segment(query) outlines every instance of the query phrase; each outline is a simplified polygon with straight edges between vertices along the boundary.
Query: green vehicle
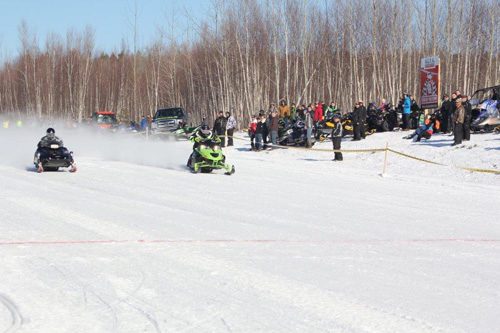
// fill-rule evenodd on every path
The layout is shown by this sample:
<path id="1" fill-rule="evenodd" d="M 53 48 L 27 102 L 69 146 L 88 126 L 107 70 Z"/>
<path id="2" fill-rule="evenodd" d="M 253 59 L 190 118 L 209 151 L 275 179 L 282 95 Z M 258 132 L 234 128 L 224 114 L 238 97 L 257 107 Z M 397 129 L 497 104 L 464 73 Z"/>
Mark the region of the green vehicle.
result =
<path id="1" fill-rule="evenodd" d="M 226 175 L 230 175 L 235 173 L 234 165 L 230 165 L 225 163 L 225 157 L 222 152 L 222 150 L 219 143 L 215 141 L 211 140 L 207 140 L 199 143 L 194 149 L 188 160 L 187 165 L 191 170 L 192 172 L 197 173 L 203 172 L 204 173 L 209 173 L 216 169 L 226 169 Z"/>
<path id="2" fill-rule="evenodd" d="M 176 137 L 177 138 L 184 138 L 189 139 L 190 136 L 195 132 L 200 129 L 201 125 L 195 127 L 191 127 L 185 124 L 183 126 L 176 130 L 172 131 L 172 132 Z"/>

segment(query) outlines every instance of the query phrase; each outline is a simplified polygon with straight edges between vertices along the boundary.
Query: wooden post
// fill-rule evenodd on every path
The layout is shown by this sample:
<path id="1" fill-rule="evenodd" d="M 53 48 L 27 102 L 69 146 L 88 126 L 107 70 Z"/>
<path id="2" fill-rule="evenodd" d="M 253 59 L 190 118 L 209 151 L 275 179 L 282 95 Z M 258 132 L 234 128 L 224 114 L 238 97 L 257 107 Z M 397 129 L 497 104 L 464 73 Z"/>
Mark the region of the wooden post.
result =
<path id="1" fill-rule="evenodd" d="M 385 153 L 384 162 L 383 171 L 382 175 L 385 175 L 386 171 L 387 160 L 388 152 L 388 142 L 386 142 L 386 146 Z"/>

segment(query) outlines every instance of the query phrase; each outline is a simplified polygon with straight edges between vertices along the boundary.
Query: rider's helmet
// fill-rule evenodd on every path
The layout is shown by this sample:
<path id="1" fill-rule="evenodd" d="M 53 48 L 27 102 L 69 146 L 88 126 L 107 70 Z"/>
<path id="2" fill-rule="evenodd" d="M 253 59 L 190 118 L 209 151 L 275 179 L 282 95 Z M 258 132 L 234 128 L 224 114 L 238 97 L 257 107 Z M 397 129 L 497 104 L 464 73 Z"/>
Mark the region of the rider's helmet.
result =
<path id="1" fill-rule="evenodd" d="M 202 125 L 200 129 L 201 135 L 205 137 L 208 137 L 211 133 L 210 129 L 208 125 Z"/>
<path id="2" fill-rule="evenodd" d="M 48 128 L 46 132 L 48 137 L 54 138 L 53 137 L 55 136 L 55 130 L 52 128 Z"/>

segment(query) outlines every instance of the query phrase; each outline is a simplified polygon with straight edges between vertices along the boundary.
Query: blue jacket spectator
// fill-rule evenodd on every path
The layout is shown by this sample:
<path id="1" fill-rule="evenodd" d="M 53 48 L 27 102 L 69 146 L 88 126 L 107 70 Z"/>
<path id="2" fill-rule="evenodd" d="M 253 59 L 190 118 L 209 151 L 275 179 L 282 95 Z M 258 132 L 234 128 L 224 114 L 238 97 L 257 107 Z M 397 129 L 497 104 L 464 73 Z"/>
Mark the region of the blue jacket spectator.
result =
<path id="1" fill-rule="evenodd" d="M 410 114 L 411 110 L 411 100 L 409 96 L 406 96 L 405 100 L 404 98 L 403 109 L 403 114 Z"/>

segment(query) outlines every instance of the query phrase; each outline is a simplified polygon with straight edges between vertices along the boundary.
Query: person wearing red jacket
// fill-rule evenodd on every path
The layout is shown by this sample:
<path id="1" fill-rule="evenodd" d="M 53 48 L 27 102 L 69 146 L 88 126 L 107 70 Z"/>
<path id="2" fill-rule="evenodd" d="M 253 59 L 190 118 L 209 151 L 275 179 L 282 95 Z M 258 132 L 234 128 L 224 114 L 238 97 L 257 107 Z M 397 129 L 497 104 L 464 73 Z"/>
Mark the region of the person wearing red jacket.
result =
<path id="1" fill-rule="evenodd" d="M 314 121 L 315 123 L 319 122 L 323 120 L 323 109 L 322 105 L 318 102 L 315 103 L 314 116 Z"/>
<path id="2" fill-rule="evenodd" d="M 256 115 L 252 115 L 252 119 L 248 127 L 248 135 L 250 136 L 251 142 L 251 150 L 255 150 L 256 146 L 255 145 L 255 141 L 257 125 L 258 123 Z"/>

